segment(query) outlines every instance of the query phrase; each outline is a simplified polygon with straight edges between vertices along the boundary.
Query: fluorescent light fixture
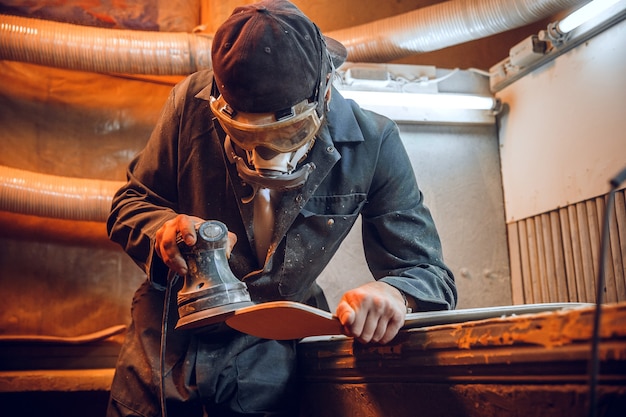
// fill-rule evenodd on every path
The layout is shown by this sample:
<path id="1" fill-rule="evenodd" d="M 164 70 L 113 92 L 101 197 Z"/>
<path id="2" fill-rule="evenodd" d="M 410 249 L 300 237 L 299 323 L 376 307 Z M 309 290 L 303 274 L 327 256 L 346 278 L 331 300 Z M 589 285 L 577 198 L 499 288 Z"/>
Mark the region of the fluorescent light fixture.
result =
<path id="1" fill-rule="evenodd" d="M 363 108 L 384 115 L 397 122 L 425 124 L 469 124 L 490 125 L 495 124 L 495 117 L 500 107 L 499 101 L 492 97 L 464 94 L 434 93 L 417 93 L 350 90 L 339 89 L 340 93 L 346 98 L 353 100 Z"/>
<path id="2" fill-rule="evenodd" d="M 495 123 L 495 118 L 501 104 L 485 90 L 477 89 L 484 80 L 470 76 L 469 71 L 465 72 L 458 69 L 437 71 L 437 67 L 393 64 L 348 63 L 341 67 L 333 83 L 343 97 L 354 100 L 360 107 L 383 115 L 397 122 L 424 124 L 471 124 L 490 125 Z M 445 81 L 452 76 L 460 77 L 453 92 L 447 92 Z M 458 86 L 462 85 L 464 80 L 468 90 L 459 90 Z M 439 91 L 442 86 L 445 92 Z"/>
<path id="3" fill-rule="evenodd" d="M 564 34 L 568 33 L 585 23 L 591 20 L 606 10 L 620 1 L 621 0 L 593 0 L 571 14 L 557 23 L 557 30 Z"/>
<path id="4" fill-rule="evenodd" d="M 626 0 L 594 0 L 559 21 L 550 23 L 545 31 L 540 32 L 539 39 L 550 41 L 554 47 L 560 48 L 567 43 L 572 43 L 571 38 L 579 38 L 587 32 L 591 33 L 592 31 L 599 30 L 612 22 L 614 22 L 621 18 L 626 10 Z"/>
<path id="5" fill-rule="evenodd" d="M 496 106 L 496 100 L 492 97 L 479 96 L 475 95 L 438 93 L 434 94 L 402 93 L 370 91 L 340 90 L 343 97 L 352 99 L 363 106 L 371 106 L 369 105 L 430 109 L 454 109 L 477 110 L 495 110 Z"/>
<path id="6" fill-rule="evenodd" d="M 626 17 L 626 0 L 592 0 L 559 21 L 555 21 L 548 24 L 547 28 L 521 42 L 510 50 L 509 57 L 489 69 L 491 92 L 497 92 L 530 72 L 574 48 L 621 21 Z M 542 45 L 545 45 L 545 50 L 541 50 Z"/>

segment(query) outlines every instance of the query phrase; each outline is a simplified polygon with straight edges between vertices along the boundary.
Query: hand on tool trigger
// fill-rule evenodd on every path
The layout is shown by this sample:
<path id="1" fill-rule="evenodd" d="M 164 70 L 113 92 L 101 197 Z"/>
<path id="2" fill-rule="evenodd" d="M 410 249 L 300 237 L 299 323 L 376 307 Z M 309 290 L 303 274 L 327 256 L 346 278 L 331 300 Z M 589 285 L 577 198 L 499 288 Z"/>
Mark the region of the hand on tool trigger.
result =
<path id="1" fill-rule="evenodd" d="M 405 303 L 400 291 L 385 282 L 369 282 L 345 293 L 338 304 L 336 315 L 343 326 L 345 335 L 355 338 L 363 343 L 375 342 L 385 344 L 392 340 L 404 324 L 406 311 Z"/>
<path id="2" fill-rule="evenodd" d="M 176 240 L 179 233 L 187 246 L 193 246 L 196 242 L 196 231 L 199 226 L 207 220 L 198 217 L 179 214 L 173 219 L 167 221 L 157 230 L 155 238 L 155 249 L 158 255 L 169 268 L 180 275 L 185 275 L 187 272 L 187 265 L 178 248 Z M 232 249 L 237 241 L 237 236 L 229 230 L 228 235 L 228 245 L 226 251 L 227 258 L 229 257 Z"/>

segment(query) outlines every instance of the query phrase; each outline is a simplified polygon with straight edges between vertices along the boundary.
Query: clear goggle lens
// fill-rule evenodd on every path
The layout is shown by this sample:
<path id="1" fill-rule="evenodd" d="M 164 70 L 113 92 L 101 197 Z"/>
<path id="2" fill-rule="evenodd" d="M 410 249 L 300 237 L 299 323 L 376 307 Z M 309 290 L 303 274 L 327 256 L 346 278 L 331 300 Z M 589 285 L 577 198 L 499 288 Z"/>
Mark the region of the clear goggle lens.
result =
<path id="1" fill-rule="evenodd" d="M 240 148 L 251 151 L 260 146 L 268 148 L 278 152 L 290 152 L 297 149 L 312 139 L 317 132 L 321 124 L 321 120 L 316 111 L 317 103 L 305 100 L 297 104 L 284 114 L 278 113 L 253 113 L 237 112 L 232 109 L 221 95 L 217 98 L 211 97 L 210 104 L 213 113 L 217 118 L 224 130 Z"/>

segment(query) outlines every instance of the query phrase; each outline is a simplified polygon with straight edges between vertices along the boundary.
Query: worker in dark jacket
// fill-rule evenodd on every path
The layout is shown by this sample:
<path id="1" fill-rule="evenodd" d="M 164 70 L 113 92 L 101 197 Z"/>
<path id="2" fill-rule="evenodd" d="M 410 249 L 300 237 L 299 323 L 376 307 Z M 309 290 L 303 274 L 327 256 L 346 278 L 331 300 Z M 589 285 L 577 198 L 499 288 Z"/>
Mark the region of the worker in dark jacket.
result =
<path id="1" fill-rule="evenodd" d="M 218 324 L 203 332 L 175 330 L 176 314 L 162 314 L 176 307 L 175 297 L 165 300 L 172 271 L 182 276 L 189 271 L 175 241 L 179 234 L 189 246 L 196 242 L 196 227 L 206 220 L 219 220 L 228 227 L 231 241 L 229 263 L 234 274 L 246 284 L 253 303 L 287 299 L 329 309 L 322 292 L 315 280 L 330 260 L 360 214 L 366 259 L 375 280 L 344 293 L 335 312 L 346 334 L 364 343 L 392 341 L 403 324 L 407 311 L 443 310 L 455 308 L 456 292 L 453 276 L 443 261 L 439 238 L 394 122 L 365 110 L 345 99 L 331 86 L 332 69 L 345 58 L 345 48 L 320 34 L 319 29 L 290 2 L 277 0 L 239 7 L 215 34 L 212 50 L 213 71 L 196 72 L 174 88 L 147 145 L 128 167 L 128 182 L 115 195 L 108 224 L 109 234 L 149 276 L 133 300 L 132 323 L 120 355 L 112 388 L 109 415 L 157 416 L 165 410 L 169 416 L 296 415 L 295 342 L 259 339 Z"/>

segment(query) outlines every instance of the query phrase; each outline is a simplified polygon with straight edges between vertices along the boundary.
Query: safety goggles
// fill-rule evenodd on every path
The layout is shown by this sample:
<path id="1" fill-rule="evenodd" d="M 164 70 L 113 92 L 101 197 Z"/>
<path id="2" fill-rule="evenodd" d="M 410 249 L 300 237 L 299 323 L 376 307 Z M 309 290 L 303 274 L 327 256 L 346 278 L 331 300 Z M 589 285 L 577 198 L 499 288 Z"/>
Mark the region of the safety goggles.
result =
<path id="1" fill-rule="evenodd" d="M 317 103 L 305 100 L 288 109 L 273 113 L 254 113 L 238 112 L 231 108 L 221 95 L 216 98 L 212 96 L 210 100 L 210 105 L 213 113 L 226 133 L 240 148 L 250 151 L 261 146 L 282 153 L 294 151 L 312 139 L 317 132 L 321 124 L 321 120 L 316 110 Z"/>

